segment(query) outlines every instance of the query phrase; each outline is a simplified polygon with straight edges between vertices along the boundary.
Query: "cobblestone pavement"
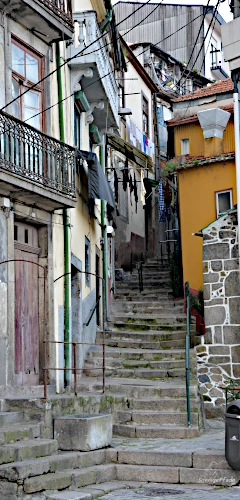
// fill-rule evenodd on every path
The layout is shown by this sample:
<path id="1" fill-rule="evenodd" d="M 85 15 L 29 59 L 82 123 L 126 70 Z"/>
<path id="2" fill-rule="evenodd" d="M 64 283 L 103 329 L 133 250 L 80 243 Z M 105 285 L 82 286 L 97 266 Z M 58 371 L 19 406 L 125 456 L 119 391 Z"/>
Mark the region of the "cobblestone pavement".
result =
<path id="1" fill-rule="evenodd" d="M 147 485 L 140 488 L 130 490 L 124 489 L 116 490 L 102 497 L 101 500 L 175 500 L 213 500 L 240 499 L 240 487 L 225 488 L 215 487 L 202 487 L 198 485 L 194 486 L 176 485 L 167 485 L 163 484 L 153 485 Z"/>

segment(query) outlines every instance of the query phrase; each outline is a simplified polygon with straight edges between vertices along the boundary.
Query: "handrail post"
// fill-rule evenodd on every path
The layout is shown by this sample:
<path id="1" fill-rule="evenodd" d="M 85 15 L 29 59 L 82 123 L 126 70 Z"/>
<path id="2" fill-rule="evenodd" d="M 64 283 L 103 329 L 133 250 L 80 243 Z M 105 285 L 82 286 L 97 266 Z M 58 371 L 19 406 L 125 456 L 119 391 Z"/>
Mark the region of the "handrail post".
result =
<path id="1" fill-rule="evenodd" d="M 190 396 L 190 303 L 189 286 L 189 282 L 185 282 L 185 292 L 186 306 L 187 322 L 186 343 L 185 365 L 186 373 L 186 386 L 187 406 L 187 411 L 188 427 L 192 426 L 191 425 L 191 417 Z"/>
<path id="2" fill-rule="evenodd" d="M 102 366 L 103 374 L 103 395 L 105 392 L 105 326 L 104 322 L 105 320 L 104 307 L 105 303 L 104 299 L 105 293 L 105 281 L 103 277 L 102 282 L 102 295 L 103 299 L 102 304 L 102 313 L 103 331 L 103 338 L 102 351 L 103 361 Z"/>

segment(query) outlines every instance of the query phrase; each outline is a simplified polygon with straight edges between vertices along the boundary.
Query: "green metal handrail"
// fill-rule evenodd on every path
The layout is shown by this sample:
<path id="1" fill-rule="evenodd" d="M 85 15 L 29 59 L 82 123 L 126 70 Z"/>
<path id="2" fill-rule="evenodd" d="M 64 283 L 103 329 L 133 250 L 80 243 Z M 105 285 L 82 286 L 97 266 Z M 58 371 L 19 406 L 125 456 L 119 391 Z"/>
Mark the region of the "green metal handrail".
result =
<path id="1" fill-rule="evenodd" d="M 185 363 L 186 377 L 186 385 L 187 407 L 187 413 L 188 425 L 190 428 L 191 424 L 191 418 L 190 397 L 190 339 L 190 328 L 191 318 L 190 303 L 189 282 L 185 282 L 185 294 L 186 306 L 187 322 L 186 343 Z"/>

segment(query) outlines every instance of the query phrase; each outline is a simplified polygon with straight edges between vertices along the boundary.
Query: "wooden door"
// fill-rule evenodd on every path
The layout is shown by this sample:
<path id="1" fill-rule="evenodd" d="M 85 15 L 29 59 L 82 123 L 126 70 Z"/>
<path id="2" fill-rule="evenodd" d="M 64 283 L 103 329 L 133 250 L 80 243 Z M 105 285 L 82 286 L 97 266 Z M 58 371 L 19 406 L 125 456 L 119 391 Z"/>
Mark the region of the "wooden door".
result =
<path id="1" fill-rule="evenodd" d="M 37 264 L 40 251 L 38 247 L 38 235 L 35 227 L 19 222 L 15 222 L 14 227 L 14 233 L 15 259 L 22 259 L 19 261 L 15 262 L 15 363 L 16 385 L 39 385 L 39 310 L 38 287 L 38 281 L 39 269 L 37 265 L 25 261 L 30 261 Z"/>

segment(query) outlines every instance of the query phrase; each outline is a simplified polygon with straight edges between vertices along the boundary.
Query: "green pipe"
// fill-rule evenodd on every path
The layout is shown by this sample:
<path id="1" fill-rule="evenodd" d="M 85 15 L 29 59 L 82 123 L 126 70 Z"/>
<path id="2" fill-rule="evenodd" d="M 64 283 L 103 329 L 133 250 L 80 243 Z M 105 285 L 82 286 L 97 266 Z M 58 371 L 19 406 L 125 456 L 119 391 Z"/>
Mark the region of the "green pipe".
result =
<path id="1" fill-rule="evenodd" d="M 109 10 L 107 10 L 107 13 L 105 18 L 101 24 L 100 27 L 101 32 L 102 32 L 106 29 L 110 22 L 111 22 L 112 18 L 113 9 L 112 8 Z"/>
<path id="2" fill-rule="evenodd" d="M 71 309 L 71 281 L 69 271 L 70 273 L 70 237 L 69 232 L 70 222 L 68 209 L 64 209 L 63 212 L 64 236 L 64 274 L 65 272 L 64 281 L 64 342 L 71 342 L 70 333 Z M 56 45 L 57 72 L 58 94 L 58 100 L 60 101 L 58 105 L 59 113 L 59 121 L 60 139 L 63 143 L 65 141 L 64 128 L 64 122 L 63 101 L 62 76 L 60 67 L 61 63 L 60 54 L 60 45 L 58 41 Z M 70 385 L 71 379 L 71 351 L 70 344 L 65 344 L 64 347 L 65 368 L 69 368 L 69 370 L 65 371 L 65 381 L 67 385 Z"/>
<path id="3" fill-rule="evenodd" d="M 106 253 L 106 239 L 105 232 L 106 234 L 105 223 L 105 201 L 101 199 L 101 221 L 102 231 L 103 247 L 102 245 L 103 251 L 102 261 L 103 263 L 103 279 L 105 280 L 104 295 L 103 300 L 104 298 L 104 321 L 106 321 L 107 303 L 107 274 Z M 100 146 L 99 151 L 100 166 L 104 169 L 104 163 L 103 146 Z"/>

